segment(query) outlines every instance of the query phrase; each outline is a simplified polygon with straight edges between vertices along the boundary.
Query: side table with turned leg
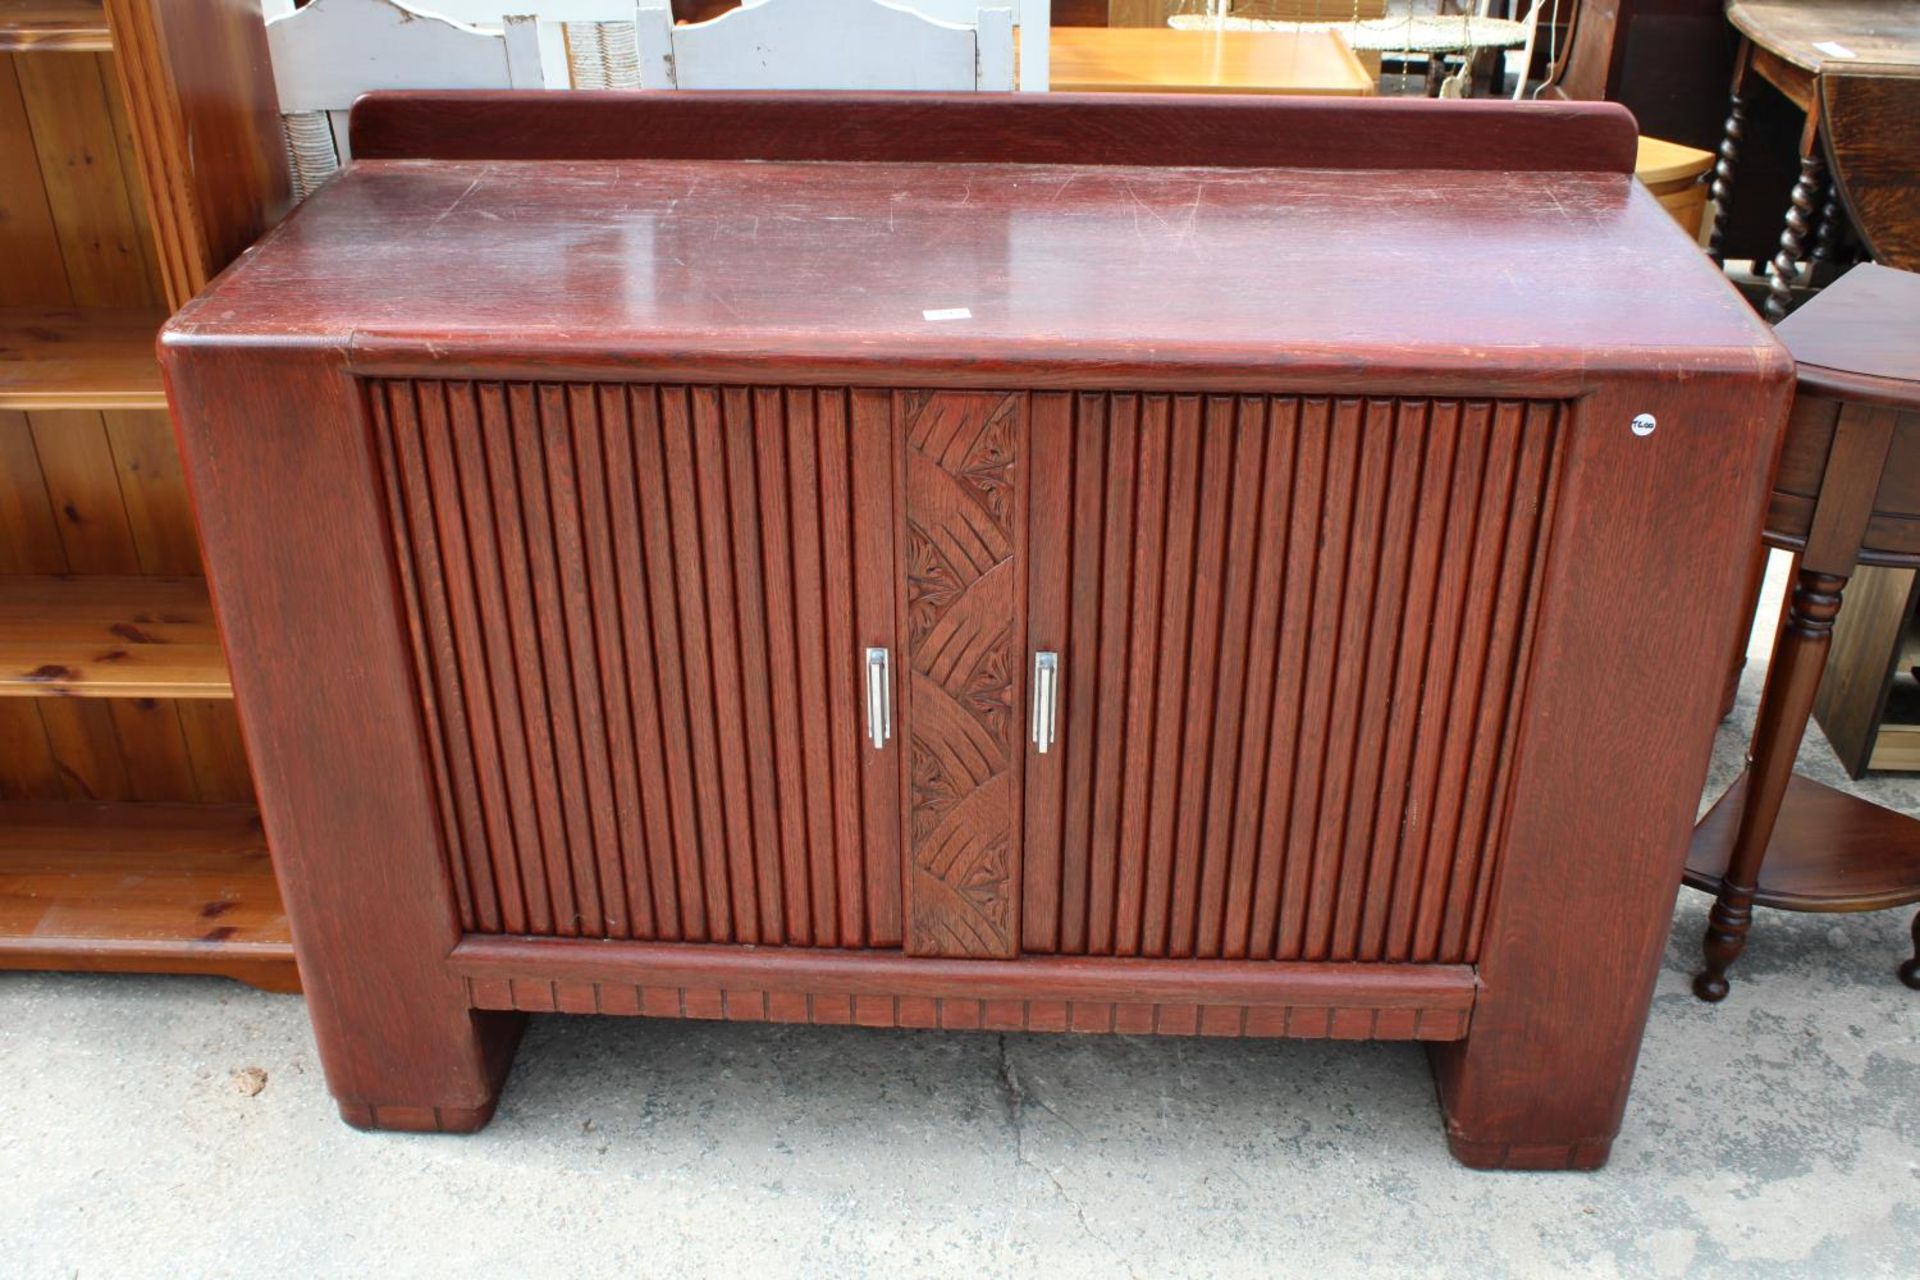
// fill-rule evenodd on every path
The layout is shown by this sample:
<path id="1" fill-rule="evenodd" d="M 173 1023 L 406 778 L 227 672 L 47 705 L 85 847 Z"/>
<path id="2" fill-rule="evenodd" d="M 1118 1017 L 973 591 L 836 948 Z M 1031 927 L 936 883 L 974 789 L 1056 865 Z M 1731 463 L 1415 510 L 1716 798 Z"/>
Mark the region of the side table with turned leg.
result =
<path id="1" fill-rule="evenodd" d="M 1794 283 L 1804 261 L 1833 258 L 1843 214 L 1824 162 L 1819 103 L 1821 78 L 1829 71 L 1866 63 L 1894 66 L 1920 66 L 1920 6 L 1909 0 L 1727 0 L 1726 16 L 1740 36 L 1723 139 L 1710 188 L 1715 212 L 1708 243 L 1717 262 L 1721 258 L 1727 210 L 1734 195 L 1746 134 L 1748 109 L 1759 82 L 1769 83 L 1806 115 L 1799 143 L 1799 167 L 1777 246 L 1768 266 L 1767 318 L 1778 323 L 1791 309 Z"/>
<path id="2" fill-rule="evenodd" d="M 1875 911 L 1920 902 L 1920 822 L 1792 773 L 1815 697 L 1843 591 L 1856 563 L 1920 568 L 1920 274 L 1863 264 L 1788 317 L 1776 330 L 1799 364 L 1799 385 L 1763 537 L 1769 546 L 1799 552 L 1798 569 L 1765 682 L 1747 770 L 1697 826 L 1686 870 L 1686 883 L 1715 895 L 1704 942 L 1705 966 L 1693 982 L 1696 995 L 1713 1002 L 1728 995 L 1728 971 L 1744 948 L 1755 905 L 1807 911 Z M 1920 990 L 1920 918 L 1915 918 L 1914 953 L 1898 970 L 1905 984 Z"/>

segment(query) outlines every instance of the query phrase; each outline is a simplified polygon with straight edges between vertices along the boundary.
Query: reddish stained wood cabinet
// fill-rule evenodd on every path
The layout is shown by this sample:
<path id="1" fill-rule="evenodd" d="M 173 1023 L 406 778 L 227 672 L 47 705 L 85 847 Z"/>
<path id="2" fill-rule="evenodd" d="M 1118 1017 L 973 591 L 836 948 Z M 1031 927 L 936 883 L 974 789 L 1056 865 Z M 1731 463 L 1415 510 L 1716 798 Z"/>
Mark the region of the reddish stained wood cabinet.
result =
<path id="1" fill-rule="evenodd" d="M 164 352 L 243 716 L 331 1087 L 354 1124 L 407 1129 L 472 1129 L 489 1116 L 525 1010 L 966 1028 L 1417 1039 L 1433 1042 L 1454 1151 L 1475 1165 L 1592 1167 L 1617 1130 L 1710 740 L 1718 676 L 1784 410 L 1787 366 L 1771 339 L 1630 180 L 1634 133 L 1618 110 L 1397 104 L 679 96 L 377 96 L 356 109 L 355 164 L 169 327 Z M 1495 286 L 1462 294 L 1383 277 L 1413 239 Z M 1335 156 L 1328 132 L 1368 141 Z"/>

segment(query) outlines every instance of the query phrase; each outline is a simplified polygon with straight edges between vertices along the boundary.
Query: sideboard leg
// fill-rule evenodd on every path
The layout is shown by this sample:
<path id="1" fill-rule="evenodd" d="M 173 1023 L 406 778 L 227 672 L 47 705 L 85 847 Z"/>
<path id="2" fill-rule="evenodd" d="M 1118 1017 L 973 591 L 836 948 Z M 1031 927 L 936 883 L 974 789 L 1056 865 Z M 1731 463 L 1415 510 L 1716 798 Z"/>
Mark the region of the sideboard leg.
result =
<path id="1" fill-rule="evenodd" d="M 336 1098 L 340 1116 L 358 1129 L 423 1133 L 470 1133 L 485 1127 L 491 1119 L 526 1021 L 525 1014 L 466 1011 L 466 1034 L 411 1041 L 405 1057 L 394 1057 L 386 1079 L 364 1080 L 357 1088 L 363 1096 Z"/>
<path id="2" fill-rule="evenodd" d="M 1920 912 L 1916 912 L 1911 926 L 1914 954 L 1899 967 L 1898 976 L 1903 983 L 1912 989 L 1920 990 Z"/>
<path id="3" fill-rule="evenodd" d="M 1699 998 L 1713 1003 L 1725 998 L 1730 988 L 1726 973 L 1744 949 L 1758 877 L 1820 682 L 1846 578 L 1802 569 L 1795 581 L 1786 618 L 1770 662 L 1754 735 L 1748 787 L 1739 825 L 1720 890 L 1711 909 L 1703 944 L 1705 966 L 1693 981 L 1693 990 Z"/>
<path id="4" fill-rule="evenodd" d="M 1450 1153 L 1468 1168 L 1491 1170 L 1576 1171 L 1598 1169 L 1606 1163 L 1622 1118 L 1625 1096 L 1624 1081 L 1631 1079 L 1638 1051 L 1637 1037 L 1609 1049 L 1595 1044 L 1576 1062 L 1562 1060 L 1499 1029 L 1470 1034 L 1467 1040 L 1429 1046 Z M 1589 1097 L 1584 1085 L 1589 1081 L 1606 1082 Z"/>
<path id="5" fill-rule="evenodd" d="M 411 632 L 391 583 L 396 557 L 408 554 L 389 534 L 393 519 L 381 443 L 371 401 L 336 351 L 314 348 L 269 361 L 248 351 L 201 354 L 174 371 L 173 406 L 205 542 L 209 576 L 222 604 L 224 637 L 279 884 L 292 930 L 319 1057 L 343 1118 L 359 1127 L 415 1131 L 472 1131 L 490 1118 L 523 1021 L 515 1014 L 475 1013 L 466 983 L 446 963 L 467 928 L 451 882 L 451 826 L 440 823 L 426 721 L 418 709 Z"/>

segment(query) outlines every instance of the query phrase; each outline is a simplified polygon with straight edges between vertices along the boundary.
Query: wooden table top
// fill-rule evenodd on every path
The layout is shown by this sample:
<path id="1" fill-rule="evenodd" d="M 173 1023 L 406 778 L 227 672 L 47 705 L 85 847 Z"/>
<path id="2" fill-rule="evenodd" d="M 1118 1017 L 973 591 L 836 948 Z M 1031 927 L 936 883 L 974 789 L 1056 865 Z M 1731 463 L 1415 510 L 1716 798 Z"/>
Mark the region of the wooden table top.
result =
<path id="1" fill-rule="evenodd" d="M 1856 266 L 1781 322 L 1775 330 L 1801 367 L 1802 381 L 1813 383 L 1831 394 L 1856 397 L 1920 410 L 1920 274 L 1869 263 Z"/>
<path id="2" fill-rule="evenodd" d="M 1920 66 L 1920 4 L 1912 0 L 1728 0 L 1725 11 L 1731 24 L 1756 45 L 1815 75 L 1828 62 L 1856 61 L 1879 64 Z M 1817 47 L 1822 44 L 1837 45 L 1853 54 L 1853 59 Z"/>
<path id="3" fill-rule="evenodd" d="M 1365 96 L 1375 94 L 1375 82 L 1339 35 L 1330 31 L 1189 31 L 1166 28 L 1071 28 L 1052 30 L 1050 88 L 1055 91 L 1112 92 L 1232 92 L 1295 95 Z"/>

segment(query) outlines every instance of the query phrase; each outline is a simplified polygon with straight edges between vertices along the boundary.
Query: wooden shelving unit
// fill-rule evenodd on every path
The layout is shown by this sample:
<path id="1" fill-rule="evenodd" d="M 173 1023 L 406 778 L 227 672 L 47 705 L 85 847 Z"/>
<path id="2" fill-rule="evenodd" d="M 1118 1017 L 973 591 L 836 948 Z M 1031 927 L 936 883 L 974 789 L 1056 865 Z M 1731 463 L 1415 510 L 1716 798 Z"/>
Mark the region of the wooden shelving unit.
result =
<path id="1" fill-rule="evenodd" d="M 0 52 L 60 50 L 87 52 L 105 52 L 113 47 L 108 22 L 101 0 L 0 0 Z"/>
<path id="2" fill-rule="evenodd" d="M 256 811 L 154 352 L 163 320 L 288 206 L 289 193 L 258 0 L 0 0 L 0 314 L 0 967 L 225 974 L 272 990 L 298 989 L 291 944 Z"/>

